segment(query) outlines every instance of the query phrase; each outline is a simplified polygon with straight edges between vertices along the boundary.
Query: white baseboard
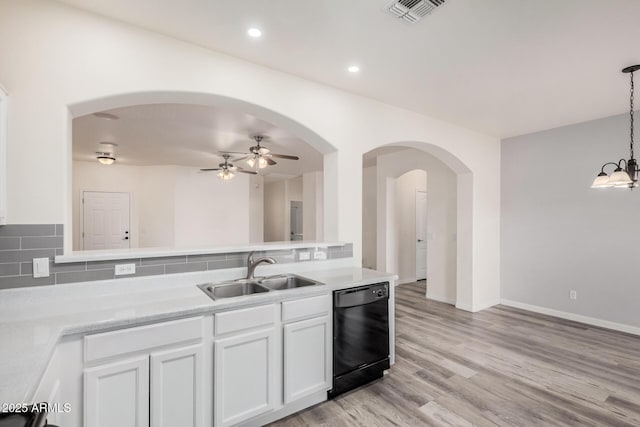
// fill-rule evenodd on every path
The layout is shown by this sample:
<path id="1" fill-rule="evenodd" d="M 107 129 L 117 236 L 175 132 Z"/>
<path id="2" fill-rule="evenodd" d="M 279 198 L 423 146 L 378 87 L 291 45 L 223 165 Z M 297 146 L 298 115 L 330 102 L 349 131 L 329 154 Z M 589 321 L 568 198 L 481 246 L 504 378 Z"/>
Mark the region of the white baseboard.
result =
<path id="1" fill-rule="evenodd" d="M 400 279 L 401 278 L 397 279 L 396 285 L 400 285 L 409 283 L 413 283 L 417 281 L 416 280 L 415 278 L 404 278 Z"/>
<path id="2" fill-rule="evenodd" d="M 486 309 L 500 304 L 501 300 L 500 299 L 496 299 L 496 300 L 488 302 L 486 302 L 482 304 L 474 305 L 472 312 L 478 312 Z"/>
<path id="3" fill-rule="evenodd" d="M 452 305 L 455 305 L 456 303 L 455 299 L 445 297 L 445 296 L 440 295 L 436 295 L 430 294 L 427 290 L 427 296 L 426 294 L 427 299 L 429 299 L 440 302 Z"/>
<path id="4" fill-rule="evenodd" d="M 455 307 L 458 309 L 466 311 L 473 312 L 473 307 L 470 305 L 462 303 L 456 302 Z"/>
<path id="5" fill-rule="evenodd" d="M 640 327 L 633 326 L 591 317 L 576 314 L 543 307 L 505 299 L 501 299 L 501 304 L 508 306 L 525 310 L 541 314 L 547 315 L 590 325 L 604 328 L 627 333 L 636 335 L 640 335 Z"/>

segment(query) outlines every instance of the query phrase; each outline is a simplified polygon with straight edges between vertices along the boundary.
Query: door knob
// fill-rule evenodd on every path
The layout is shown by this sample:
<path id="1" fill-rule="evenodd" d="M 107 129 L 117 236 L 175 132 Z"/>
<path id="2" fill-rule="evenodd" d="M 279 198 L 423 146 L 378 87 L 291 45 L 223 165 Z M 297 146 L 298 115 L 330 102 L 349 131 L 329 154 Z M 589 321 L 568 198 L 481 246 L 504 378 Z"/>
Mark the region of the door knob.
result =
<path id="1" fill-rule="evenodd" d="M 417 242 L 419 242 L 419 243 L 424 241 L 422 240 L 424 239 L 418 239 Z"/>

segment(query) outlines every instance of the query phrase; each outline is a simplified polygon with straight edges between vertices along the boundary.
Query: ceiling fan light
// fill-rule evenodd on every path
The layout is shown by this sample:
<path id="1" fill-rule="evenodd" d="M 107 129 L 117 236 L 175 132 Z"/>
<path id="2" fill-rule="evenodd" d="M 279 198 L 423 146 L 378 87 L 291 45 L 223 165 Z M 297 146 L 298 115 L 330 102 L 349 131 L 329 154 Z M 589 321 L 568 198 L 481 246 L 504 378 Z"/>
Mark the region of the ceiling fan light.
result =
<path id="1" fill-rule="evenodd" d="M 111 156 L 103 155 L 98 155 L 97 158 L 98 162 L 104 165 L 112 165 L 115 161 L 116 160 L 115 157 Z"/>
<path id="2" fill-rule="evenodd" d="M 224 181 L 231 180 L 235 175 L 234 173 L 228 170 L 221 170 L 217 175 L 220 179 Z"/>
<path id="3" fill-rule="evenodd" d="M 606 173 L 602 172 L 594 179 L 594 180 L 591 186 L 591 188 L 607 188 L 613 186 L 611 185 L 614 185 L 609 183 L 609 177 Z"/>
<path id="4" fill-rule="evenodd" d="M 251 157 L 253 158 L 248 159 L 246 162 L 252 169 L 255 165 L 255 158 Z"/>
<path id="5" fill-rule="evenodd" d="M 268 162 L 267 161 L 264 157 L 260 157 L 258 160 L 258 167 L 261 169 L 265 168 L 268 166 Z"/>
<path id="6" fill-rule="evenodd" d="M 618 168 L 611 176 L 608 181 L 609 185 L 615 187 L 622 186 L 626 186 L 634 182 L 629 175 L 624 169 Z"/>

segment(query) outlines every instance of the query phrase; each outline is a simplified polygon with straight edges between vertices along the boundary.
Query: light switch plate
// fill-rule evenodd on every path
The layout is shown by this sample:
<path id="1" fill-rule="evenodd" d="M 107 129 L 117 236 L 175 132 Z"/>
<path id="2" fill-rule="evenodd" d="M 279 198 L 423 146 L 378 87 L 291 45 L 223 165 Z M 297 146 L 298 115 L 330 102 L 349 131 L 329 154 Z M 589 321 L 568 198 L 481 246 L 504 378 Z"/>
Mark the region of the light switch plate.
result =
<path id="1" fill-rule="evenodd" d="M 299 261 L 310 260 L 310 252 L 308 251 L 303 251 L 299 252 Z"/>
<path id="2" fill-rule="evenodd" d="M 315 251 L 314 254 L 314 260 L 326 260 L 327 256 L 326 252 L 322 251 Z"/>
<path id="3" fill-rule="evenodd" d="M 49 258 L 33 258 L 33 278 L 41 278 L 50 276 L 49 269 Z"/>
<path id="4" fill-rule="evenodd" d="M 115 275 L 117 276 L 122 275 L 126 275 L 135 274 L 136 270 L 136 266 L 135 263 L 130 263 L 128 264 L 119 264 L 115 265 Z"/>

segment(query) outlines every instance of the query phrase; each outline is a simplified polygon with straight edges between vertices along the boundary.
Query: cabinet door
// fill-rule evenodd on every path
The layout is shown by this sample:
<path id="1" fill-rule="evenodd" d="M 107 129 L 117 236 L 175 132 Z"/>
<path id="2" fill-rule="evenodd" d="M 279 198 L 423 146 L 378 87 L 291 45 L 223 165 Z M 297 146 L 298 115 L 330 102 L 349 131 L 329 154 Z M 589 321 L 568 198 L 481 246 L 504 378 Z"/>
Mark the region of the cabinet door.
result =
<path id="1" fill-rule="evenodd" d="M 226 338 L 215 341 L 214 415 L 217 427 L 233 425 L 274 409 L 275 399 L 275 338 L 275 328 L 267 329 Z"/>
<path id="2" fill-rule="evenodd" d="M 84 407 L 85 427 L 144 427 L 149 426 L 149 356 L 144 356 L 119 362 L 86 369 L 84 373 Z"/>
<path id="3" fill-rule="evenodd" d="M 151 427 L 201 427 L 203 423 L 202 389 L 203 369 L 203 361 L 202 344 L 187 347 L 151 353 Z"/>
<path id="4" fill-rule="evenodd" d="M 330 324 L 328 315 L 308 320 L 291 323 L 284 326 L 284 398 L 285 404 L 320 391 L 331 389 L 331 335 Z"/>

